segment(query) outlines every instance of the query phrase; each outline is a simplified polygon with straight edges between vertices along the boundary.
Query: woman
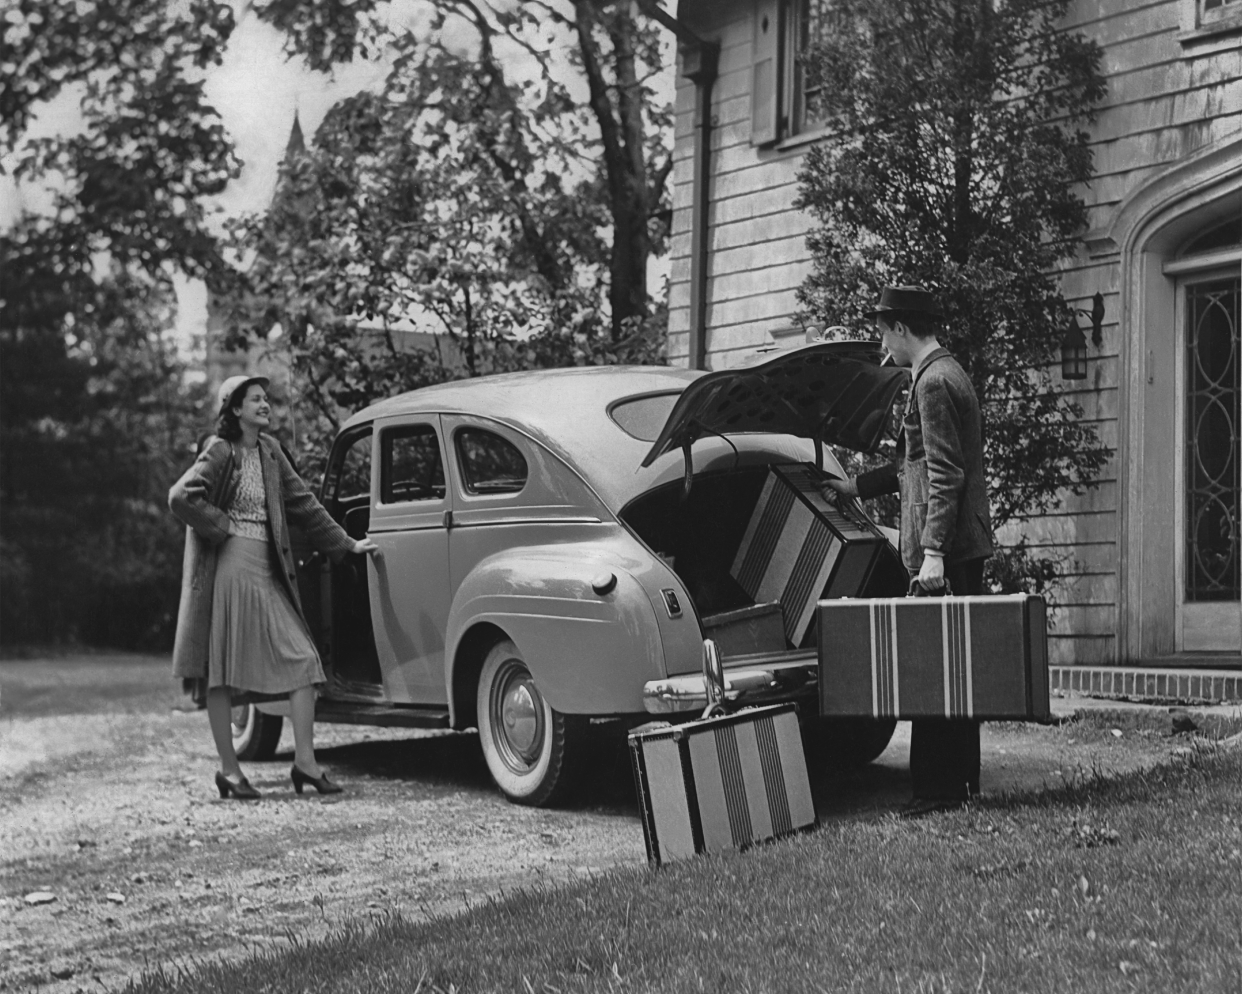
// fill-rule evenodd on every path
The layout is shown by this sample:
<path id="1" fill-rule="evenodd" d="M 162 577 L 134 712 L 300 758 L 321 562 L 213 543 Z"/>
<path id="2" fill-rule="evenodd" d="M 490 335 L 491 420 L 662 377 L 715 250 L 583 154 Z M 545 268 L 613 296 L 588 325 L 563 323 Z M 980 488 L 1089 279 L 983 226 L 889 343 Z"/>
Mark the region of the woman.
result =
<path id="1" fill-rule="evenodd" d="M 169 507 L 188 526 L 180 606 L 173 657 L 174 675 L 201 688 L 205 682 L 209 722 L 222 767 L 214 778 L 221 797 L 254 800 L 261 796 L 243 775 L 232 742 L 231 708 L 235 704 L 289 697 L 296 756 L 290 776 L 298 794 L 309 783 L 322 795 L 342 791 L 321 769 L 314 754 L 313 725 L 316 687 L 326 680 L 301 608 L 287 519 L 302 527 L 313 546 L 337 562 L 349 553 L 375 553 L 378 547 L 369 539 L 354 540 L 331 518 L 293 468 L 276 439 L 264 433 L 270 416 L 265 377 L 233 376 L 220 385 L 216 436 L 206 443 L 194 464 L 170 490 Z"/>

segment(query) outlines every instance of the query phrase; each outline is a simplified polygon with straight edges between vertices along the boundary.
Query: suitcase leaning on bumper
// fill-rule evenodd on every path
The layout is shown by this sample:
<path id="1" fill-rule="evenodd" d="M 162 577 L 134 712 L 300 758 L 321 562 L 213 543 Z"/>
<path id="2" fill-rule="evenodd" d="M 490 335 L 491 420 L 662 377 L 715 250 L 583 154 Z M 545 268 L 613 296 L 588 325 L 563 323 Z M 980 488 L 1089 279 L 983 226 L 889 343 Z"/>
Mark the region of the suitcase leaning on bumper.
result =
<path id="1" fill-rule="evenodd" d="M 795 706 L 791 704 L 745 709 L 734 714 L 722 714 L 723 680 L 715 645 L 705 649 L 705 671 L 714 668 L 714 674 L 705 674 L 710 702 L 702 718 L 675 726 L 660 722 L 633 730 L 628 737 L 649 862 L 657 864 L 702 853 L 746 848 L 755 843 L 778 838 L 815 826 L 816 820 Z"/>
<path id="2" fill-rule="evenodd" d="M 825 600 L 818 603 L 820 714 L 827 716 L 860 716 L 908 718 L 935 717 L 1043 721 L 1050 717 L 1045 603 L 1038 595 L 998 595 Z"/>

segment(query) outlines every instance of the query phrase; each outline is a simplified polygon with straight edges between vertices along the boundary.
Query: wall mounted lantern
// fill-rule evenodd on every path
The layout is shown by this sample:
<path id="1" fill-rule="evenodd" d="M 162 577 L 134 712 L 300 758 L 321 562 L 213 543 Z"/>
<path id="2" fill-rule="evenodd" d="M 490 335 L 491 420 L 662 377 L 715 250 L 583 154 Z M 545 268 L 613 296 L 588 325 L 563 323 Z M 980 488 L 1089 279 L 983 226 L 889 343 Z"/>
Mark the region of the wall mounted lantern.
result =
<path id="1" fill-rule="evenodd" d="M 1061 374 L 1063 380 L 1081 380 L 1087 377 L 1087 354 L 1086 339 L 1075 316 L 1071 314 L 1068 327 L 1061 341 Z"/>
<path id="2" fill-rule="evenodd" d="M 1072 309 L 1069 324 L 1061 342 L 1062 378 L 1066 380 L 1078 380 L 1086 378 L 1087 345 L 1085 336 L 1077 321 L 1077 314 L 1083 314 L 1090 318 L 1092 330 L 1092 342 L 1098 349 L 1102 344 L 1102 325 L 1105 312 L 1105 307 L 1102 293 L 1096 292 L 1093 297 L 1090 312 L 1083 308 Z"/>

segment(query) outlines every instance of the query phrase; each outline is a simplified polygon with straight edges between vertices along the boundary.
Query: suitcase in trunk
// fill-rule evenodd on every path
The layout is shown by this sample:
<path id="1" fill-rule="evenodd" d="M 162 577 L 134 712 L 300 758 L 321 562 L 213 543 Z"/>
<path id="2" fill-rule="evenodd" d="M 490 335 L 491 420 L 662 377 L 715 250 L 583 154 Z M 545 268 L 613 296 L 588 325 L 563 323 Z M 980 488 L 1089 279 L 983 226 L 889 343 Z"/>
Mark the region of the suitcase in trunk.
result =
<path id="1" fill-rule="evenodd" d="M 649 860 L 657 864 L 702 853 L 745 848 L 757 842 L 782 837 L 813 826 L 816 820 L 795 707 L 791 704 L 747 709 L 735 714 L 709 717 L 674 726 L 660 723 L 631 731 L 629 741 Z"/>
<path id="2" fill-rule="evenodd" d="M 887 541 L 874 525 L 847 501 L 838 501 L 825 495 L 821 488 L 823 477 L 812 465 L 794 464 L 772 467 L 751 516 L 729 573 L 755 602 L 780 602 L 787 640 L 795 647 L 803 644 L 815 614 L 815 603 L 822 598 L 859 597 L 874 567 L 888 549 Z"/>
<path id="3" fill-rule="evenodd" d="M 728 657 L 749 654 L 783 651 L 786 647 L 783 615 L 779 604 L 758 604 L 706 616 L 701 619 L 704 636 L 714 640 L 722 656 Z"/>
<path id="4" fill-rule="evenodd" d="M 1045 607 L 1042 596 L 1022 595 L 919 597 L 822 601 L 818 604 L 820 710 L 822 715 L 889 717 L 960 717 L 987 720 L 1047 720 L 1050 714 Z"/>

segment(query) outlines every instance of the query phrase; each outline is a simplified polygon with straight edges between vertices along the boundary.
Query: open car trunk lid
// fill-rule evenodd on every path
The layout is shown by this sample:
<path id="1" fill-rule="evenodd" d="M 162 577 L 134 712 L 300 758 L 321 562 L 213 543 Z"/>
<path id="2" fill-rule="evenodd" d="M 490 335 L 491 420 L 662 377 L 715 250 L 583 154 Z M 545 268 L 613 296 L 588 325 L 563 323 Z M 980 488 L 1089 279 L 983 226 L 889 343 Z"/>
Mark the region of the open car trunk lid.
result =
<path id="1" fill-rule="evenodd" d="M 757 432 L 795 435 L 859 451 L 873 451 L 882 437 L 892 405 L 909 378 L 907 369 L 880 365 L 883 350 L 876 342 L 827 342 L 808 345 L 727 370 L 712 372 L 694 381 L 684 390 L 642 463 L 645 468 L 666 452 L 691 445 L 701 437 Z"/>

